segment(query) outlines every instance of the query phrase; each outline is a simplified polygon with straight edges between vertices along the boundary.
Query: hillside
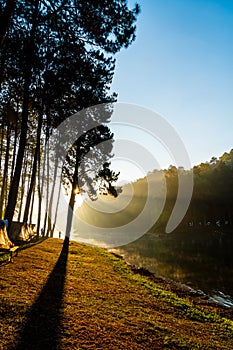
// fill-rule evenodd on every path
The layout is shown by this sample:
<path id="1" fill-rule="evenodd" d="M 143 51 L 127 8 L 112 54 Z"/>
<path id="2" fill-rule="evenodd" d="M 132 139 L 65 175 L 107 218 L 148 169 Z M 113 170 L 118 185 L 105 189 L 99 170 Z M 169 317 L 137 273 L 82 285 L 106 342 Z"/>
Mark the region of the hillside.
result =
<path id="1" fill-rule="evenodd" d="M 122 260 L 102 249 L 90 247 L 74 242 L 63 242 L 57 239 L 48 239 L 40 243 L 20 251 L 13 264 L 4 264 L 0 266 L 1 275 L 0 336 L 0 348 L 4 350 L 17 349 L 118 349 L 226 349 L 233 348 L 233 321 L 225 317 L 232 317 L 232 313 L 208 302 L 183 291 L 183 299 L 175 293 L 175 288 L 158 278 L 156 282 L 131 271 Z M 176 292 L 181 295 L 181 290 Z"/>

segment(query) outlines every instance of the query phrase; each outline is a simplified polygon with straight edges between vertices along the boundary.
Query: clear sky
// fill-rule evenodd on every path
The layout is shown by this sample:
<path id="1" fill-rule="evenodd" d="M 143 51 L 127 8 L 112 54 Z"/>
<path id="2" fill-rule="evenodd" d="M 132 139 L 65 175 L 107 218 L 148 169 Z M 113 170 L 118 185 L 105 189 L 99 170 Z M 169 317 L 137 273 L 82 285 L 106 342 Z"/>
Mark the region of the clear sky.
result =
<path id="1" fill-rule="evenodd" d="M 141 12 L 138 19 L 137 28 L 137 38 L 131 47 L 120 52 L 117 56 L 116 70 L 111 90 L 118 92 L 118 101 L 137 104 L 153 110 L 161 114 L 177 131 L 184 143 L 189 154 L 192 166 L 210 160 L 212 156 L 218 157 L 233 148 L 233 0 L 140 0 Z M 129 1 L 129 7 L 133 7 L 135 1 Z"/>

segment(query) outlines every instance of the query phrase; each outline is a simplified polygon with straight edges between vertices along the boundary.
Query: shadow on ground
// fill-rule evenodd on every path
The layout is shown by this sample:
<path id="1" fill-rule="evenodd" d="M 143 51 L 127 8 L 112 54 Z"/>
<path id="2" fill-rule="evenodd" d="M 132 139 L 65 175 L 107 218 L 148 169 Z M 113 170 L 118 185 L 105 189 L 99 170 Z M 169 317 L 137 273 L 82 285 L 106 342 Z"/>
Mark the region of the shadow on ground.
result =
<path id="1" fill-rule="evenodd" d="M 57 349 L 59 345 L 60 335 L 62 324 L 63 303 L 64 291 L 69 244 L 69 238 L 66 237 L 64 241 L 63 247 L 57 262 L 47 281 L 38 298 L 30 309 L 23 329 L 19 337 L 15 350 L 53 350 Z"/>

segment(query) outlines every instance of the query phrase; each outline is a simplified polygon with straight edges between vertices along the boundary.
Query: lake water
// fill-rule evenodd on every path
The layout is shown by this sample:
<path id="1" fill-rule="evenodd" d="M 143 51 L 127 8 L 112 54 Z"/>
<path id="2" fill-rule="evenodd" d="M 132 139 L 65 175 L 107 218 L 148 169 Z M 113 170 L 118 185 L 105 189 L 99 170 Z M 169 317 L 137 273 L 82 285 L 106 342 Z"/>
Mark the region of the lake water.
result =
<path id="1" fill-rule="evenodd" d="M 164 234 L 156 234 L 148 233 L 138 240 L 132 243 L 117 249 L 117 253 L 123 255 L 126 261 L 138 267 L 143 267 L 160 276 L 178 281 L 188 285 L 194 289 L 202 291 L 207 294 L 212 298 L 229 307 L 233 307 L 233 233 L 208 232 L 199 231 L 195 232 L 178 233 Z"/>

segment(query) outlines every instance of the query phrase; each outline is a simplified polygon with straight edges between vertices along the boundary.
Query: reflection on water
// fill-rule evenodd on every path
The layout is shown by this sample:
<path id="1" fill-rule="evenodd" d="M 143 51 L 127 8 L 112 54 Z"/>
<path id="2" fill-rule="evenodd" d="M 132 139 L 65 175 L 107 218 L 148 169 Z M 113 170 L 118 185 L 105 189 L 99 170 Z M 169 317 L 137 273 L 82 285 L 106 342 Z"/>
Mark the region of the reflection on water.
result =
<path id="1" fill-rule="evenodd" d="M 117 249 L 117 252 L 122 255 L 130 263 L 139 267 L 143 267 L 161 276 L 173 279 L 189 285 L 193 288 L 201 290 L 220 302 L 233 307 L 233 256 L 232 252 L 233 244 L 233 233 L 207 232 L 199 231 L 197 232 L 178 233 L 166 234 L 156 234 L 148 233 L 138 240 L 132 243 Z"/>
<path id="2" fill-rule="evenodd" d="M 233 307 L 233 299 L 230 295 L 226 295 L 220 291 L 216 291 L 216 293 L 212 295 L 212 297 L 210 299 L 214 300 L 227 307 Z"/>

